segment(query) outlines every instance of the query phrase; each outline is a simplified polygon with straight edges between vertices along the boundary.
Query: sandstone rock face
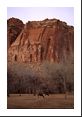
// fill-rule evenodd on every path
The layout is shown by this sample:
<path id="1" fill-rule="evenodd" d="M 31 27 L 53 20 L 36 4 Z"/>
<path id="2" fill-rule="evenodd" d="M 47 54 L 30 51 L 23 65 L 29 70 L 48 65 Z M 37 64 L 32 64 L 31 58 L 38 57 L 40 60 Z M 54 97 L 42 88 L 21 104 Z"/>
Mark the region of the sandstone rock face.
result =
<path id="1" fill-rule="evenodd" d="M 53 62 L 64 62 L 73 54 L 74 50 L 74 27 L 72 26 L 68 26 L 66 23 L 56 19 L 46 19 L 42 21 L 28 21 L 28 23 L 26 23 L 23 29 L 16 39 L 15 42 L 13 42 L 8 50 L 8 61 L 15 62 L 43 62 L 41 61 L 47 60 Z"/>
<path id="2" fill-rule="evenodd" d="M 8 48 L 9 48 L 11 44 L 15 41 L 17 37 L 20 33 L 24 26 L 23 22 L 20 20 L 16 18 L 11 18 L 7 20 L 7 37 L 8 41 L 7 39 L 8 44 Z"/>

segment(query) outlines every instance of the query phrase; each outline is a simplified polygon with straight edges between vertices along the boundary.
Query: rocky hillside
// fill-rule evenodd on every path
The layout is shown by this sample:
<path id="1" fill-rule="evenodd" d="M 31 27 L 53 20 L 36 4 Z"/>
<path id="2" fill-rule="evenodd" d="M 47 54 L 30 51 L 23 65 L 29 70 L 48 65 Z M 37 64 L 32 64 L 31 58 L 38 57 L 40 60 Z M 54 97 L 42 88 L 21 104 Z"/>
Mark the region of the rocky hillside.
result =
<path id="1" fill-rule="evenodd" d="M 46 19 L 42 21 L 29 21 L 24 25 L 23 24 L 21 21 L 18 20 L 14 21 L 12 18 L 7 22 L 8 26 L 8 38 L 9 42 L 8 57 L 8 61 L 17 62 L 15 61 L 22 62 L 41 62 L 45 60 L 51 61 L 54 62 L 64 62 L 69 59 L 72 54 L 73 56 L 74 48 L 74 27 L 72 26 L 67 25 L 67 23 L 61 21 L 56 19 Z M 18 22 L 18 23 L 17 27 L 14 27 L 15 22 Z M 12 25 L 9 25 L 9 22 L 14 22 L 10 24 Z M 24 28 L 22 27 L 24 26 Z M 23 28 L 23 31 L 22 29 Z M 12 33 L 13 32 L 15 33 Z"/>
<path id="2" fill-rule="evenodd" d="M 16 18 L 13 18 L 13 17 L 7 20 L 7 36 L 8 42 L 7 40 L 8 44 L 8 48 L 9 48 L 11 44 L 15 41 L 17 37 L 20 33 L 24 26 L 23 22 L 20 20 Z"/>

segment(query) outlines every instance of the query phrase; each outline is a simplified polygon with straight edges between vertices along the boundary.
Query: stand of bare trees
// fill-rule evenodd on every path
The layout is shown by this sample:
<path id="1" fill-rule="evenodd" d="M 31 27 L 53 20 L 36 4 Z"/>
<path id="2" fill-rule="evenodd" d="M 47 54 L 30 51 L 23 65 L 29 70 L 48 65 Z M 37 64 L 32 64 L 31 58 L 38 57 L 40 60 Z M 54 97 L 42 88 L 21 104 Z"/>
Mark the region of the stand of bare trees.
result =
<path id="1" fill-rule="evenodd" d="M 61 64 L 55 63 L 51 63 L 47 61 L 43 63 L 42 64 L 40 67 L 41 68 L 41 72 L 37 72 L 28 65 L 28 66 L 24 64 L 13 63 L 15 64 L 8 66 L 7 81 L 7 89 L 8 93 L 7 91 L 8 97 L 10 93 L 18 93 L 20 95 L 23 93 L 32 94 L 40 96 L 42 95 L 44 97 L 43 93 L 44 94 L 47 95 L 55 93 L 65 93 L 65 100 L 67 97 L 67 92 L 72 92 L 74 89 L 74 67 L 72 63 L 68 64 L 69 63 L 59 63 Z M 39 91 L 40 89 L 42 92 Z M 37 92 L 38 91 L 38 94 Z"/>

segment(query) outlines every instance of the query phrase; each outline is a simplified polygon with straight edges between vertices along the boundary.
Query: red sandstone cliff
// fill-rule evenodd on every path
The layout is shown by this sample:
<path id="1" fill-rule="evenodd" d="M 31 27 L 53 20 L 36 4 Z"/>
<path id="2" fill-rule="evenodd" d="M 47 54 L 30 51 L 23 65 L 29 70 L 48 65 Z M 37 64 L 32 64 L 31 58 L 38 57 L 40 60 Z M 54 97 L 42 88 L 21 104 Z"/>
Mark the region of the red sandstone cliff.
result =
<path id="1" fill-rule="evenodd" d="M 73 55 L 74 47 L 74 30 L 73 26 L 68 26 L 66 23 L 56 19 L 46 19 L 42 21 L 32 21 L 25 24 L 24 28 L 18 36 L 14 42 L 13 42 L 8 50 L 8 61 L 12 61 L 12 62 L 16 61 L 21 62 L 40 62 L 46 60 L 57 62 L 63 62 L 67 60 L 72 53 Z"/>
<path id="2" fill-rule="evenodd" d="M 8 48 L 9 48 L 11 44 L 15 41 L 17 37 L 20 33 L 24 26 L 23 22 L 20 20 L 16 18 L 13 18 L 13 17 L 7 20 L 7 36 Z"/>

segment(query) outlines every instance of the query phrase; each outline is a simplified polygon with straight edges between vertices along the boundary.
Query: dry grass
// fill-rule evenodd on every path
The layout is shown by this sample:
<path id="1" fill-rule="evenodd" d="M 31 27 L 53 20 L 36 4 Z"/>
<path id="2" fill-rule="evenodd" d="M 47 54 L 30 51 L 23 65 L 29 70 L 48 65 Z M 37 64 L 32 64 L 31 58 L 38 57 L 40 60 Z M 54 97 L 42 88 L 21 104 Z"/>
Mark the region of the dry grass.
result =
<path id="1" fill-rule="evenodd" d="M 47 96 L 44 97 L 46 98 L 35 96 L 32 94 L 23 94 L 20 96 L 17 94 L 11 94 L 10 97 L 7 98 L 7 108 L 10 109 L 42 109 L 40 108 L 47 109 L 73 109 L 74 107 L 74 96 L 71 94 L 67 95 L 67 99 L 65 99 L 65 94 L 54 94 Z"/>

